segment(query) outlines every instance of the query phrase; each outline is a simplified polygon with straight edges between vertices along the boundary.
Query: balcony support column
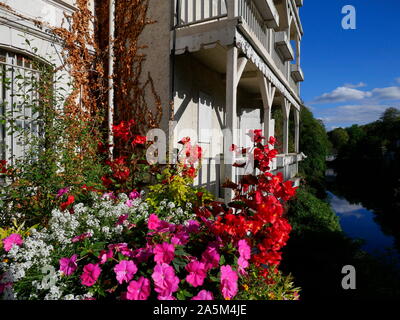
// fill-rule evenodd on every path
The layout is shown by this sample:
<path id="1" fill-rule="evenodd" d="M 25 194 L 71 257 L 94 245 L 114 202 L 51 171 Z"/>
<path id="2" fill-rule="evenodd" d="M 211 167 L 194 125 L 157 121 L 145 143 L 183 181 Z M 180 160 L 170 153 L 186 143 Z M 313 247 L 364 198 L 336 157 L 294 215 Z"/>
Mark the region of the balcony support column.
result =
<path id="1" fill-rule="evenodd" d="M 288 155 L 289 151 L 289 121 L 291 104 L 290 101 L 285 98 L 283 98 L 283 106 L 282 104 L 283 112 L 283 119 L 284 117 L 283 124 L 283 153 Z"/>
<path id="2" fill-rule="evenodd" d="M 267 80 L 265 76 L 260 72 L 258 73 L 260 89 L 262 97 L 263 104 L 264 110 L 264 135 L 267 140 L 274 134 L 272 129 L 271 120 L 271 111 L 276 89 L 273 85 L 271 81 Z"/>
<path id="3" fill-rule="evenodd" d="M 300 151 L 299 145 L 300 131 L 300 111 L 296 109 L 295 109 L 294 113 L 295 131 L 295 152 L 297 155 Z"/>
<path id="4" fill-rule="evenodd" d="M 237 95 L 238 73 L 238 51 L 237 47 L 233 46 L 227 50 L 226 80 L 226 118 L 224 140 L 225 178 L 224 176 L 225 181 L 229 180 L 235 182 L 236 180 L 236 172 L 235 167 L 232 166 L 233 162 L 233 153 L 229 150 L 232 144 L 236 144 L 237 122 L 238 122 L 237 115 Z M 226 203 L 232 200 L 233 194 L 232 189 L 226 188 L 224 192 L 224 197 Z"/>
<path id="5" fill-rule="evenodd" d="M 238 0 L 226 0 L 227 10 L 227 14 L 229 19 L 237 17 L 239 12 L 238 7 Z"/>

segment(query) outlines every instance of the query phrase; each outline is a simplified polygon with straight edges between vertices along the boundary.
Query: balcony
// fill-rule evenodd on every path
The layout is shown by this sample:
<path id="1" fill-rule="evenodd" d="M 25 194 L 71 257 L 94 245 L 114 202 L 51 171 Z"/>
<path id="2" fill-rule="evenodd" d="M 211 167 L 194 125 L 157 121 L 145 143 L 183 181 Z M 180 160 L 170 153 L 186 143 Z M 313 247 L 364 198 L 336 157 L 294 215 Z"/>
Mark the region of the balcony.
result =
<path id="1" fill-rule="evenodd" d="M 281 31 L 283 32 L 277 32 L 275 35 L 275 47 L 278 53 L 284 61 L 289 61 L 294 60 L 294 53 L 288 37 L 288 35 L 286 31 Z"/>
<path id="2" fill-rule="evenodd" d="M 255 5 L 257 6 L 261 14 L 263 19 L 268 27 L 271 28 L 278 28 L 279 24 L 279 15 L 274 3 L 273 4 L 273 0 L 254 0 Z"/>
<path id="3" fill-rule="evenodd" d="M 304 75 L 302 70 L 301 67 L 296 64 L 292 64 L 290 65 L 291 71 L 291 75 L 293 79 L 297 82 L 301 82 L 304 81 Z"/>

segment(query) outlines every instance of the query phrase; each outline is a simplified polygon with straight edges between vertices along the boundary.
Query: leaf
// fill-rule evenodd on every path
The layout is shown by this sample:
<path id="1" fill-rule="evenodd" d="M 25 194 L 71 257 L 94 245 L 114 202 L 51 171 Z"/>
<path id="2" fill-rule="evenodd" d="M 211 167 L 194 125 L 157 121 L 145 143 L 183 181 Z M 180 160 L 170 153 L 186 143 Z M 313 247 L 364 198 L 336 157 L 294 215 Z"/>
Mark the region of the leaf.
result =
<path id="1" fill-rule="evenodd" d="M 219 264 L 222 265 L 224 265 L 226 261 L 224 255 L 221 255 Z"/>

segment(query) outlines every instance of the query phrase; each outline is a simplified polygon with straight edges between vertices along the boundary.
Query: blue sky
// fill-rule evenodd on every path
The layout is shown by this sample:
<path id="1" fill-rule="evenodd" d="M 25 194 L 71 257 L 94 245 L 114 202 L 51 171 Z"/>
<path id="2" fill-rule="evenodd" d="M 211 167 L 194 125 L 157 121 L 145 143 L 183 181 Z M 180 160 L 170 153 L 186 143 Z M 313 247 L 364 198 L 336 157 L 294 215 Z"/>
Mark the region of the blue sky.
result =
<path id="1" fill-rule="evenodd" d="M 316 117 L 323 120 L 328 130 L 341 126 L 345 127 L 354 124 L 363 124 L 377 120 L 384 110 L 388 107 L 400 108 L 400 70 L 399 66 L 400 50 L 400 30 L 399 26 L 400 0 L 305 0 L 300 12 L 304 30 L 304 35 L 302 40 L 301 63 L 305 76 L 305 81 L 301 86 L 301 94 L 306 105 L 310 107 Z M 356 30 L 343 30 L 342 25 L 342 20 L 345 15 L 340 12 L 345 5 L 353 5 L 356 10 Z"/>

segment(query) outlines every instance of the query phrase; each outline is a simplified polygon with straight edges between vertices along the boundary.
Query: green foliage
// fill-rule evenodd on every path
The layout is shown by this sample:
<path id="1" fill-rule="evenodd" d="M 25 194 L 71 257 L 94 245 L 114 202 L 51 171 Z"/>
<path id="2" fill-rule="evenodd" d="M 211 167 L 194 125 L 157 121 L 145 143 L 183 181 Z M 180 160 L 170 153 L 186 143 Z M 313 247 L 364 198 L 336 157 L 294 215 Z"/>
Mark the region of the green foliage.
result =
<path id="1" fill-rule="evenodd" d="M 285 276 L 278 270 L 270 272 L 267 281 L 262 277 L 259 274 L 256 268 L 250 267 L 247 276 L 243 276 L 241 283 L 242 288 L 235 299 L 238 300 L 297 300 L 300 298 L 299 294 L 300 288 L 294 287 L 293 278 L 291 275 Z"/>
<path id="2" fill-rule="evenodd" d="M 308 157 L 299 163 L 299 173 L 305 177 L 309 190 L 316 194 L 323 199 L 324 194 L 320 195 L 319 191 L 324 189 L 324 180 L 326 168 L 326 164 L 325 161 L 331 147 L 325 128 L 322 122 L 314 118 L 313 114 L 307 107 L 302 107 L 300 115 L 300 150 Z"/>
<path id="3" fill-rule="evenodd" d="M 202 205 L 206 201 L 213 200 L 214 196 L 205 189 L 192 186 L 193 180 L 191 177 L 178 174 L 174 174 L 173 168 L 167 167 L 157 177 L 158 183 L 149 187 L 149 191 L 147 195 L 146 200 L 150 206 L 156 209 L 160 208 L 160 203 L 165 200 L 168 200 L 175 203 L 179 207 L 185 207 L 188 202 L 198 206 Z"/>
<path id="4" fill-rule="evenodd" d="M 333 148 L 336 151 L 340 150 L 340 149 L 348 143 L 350 138 L 348 133 L 345 129 L 341 128 L 336 128 L 328 133 L 329 138 Z"/>
<path id="5" fill-rule="evenodd" d="M 339 219 L 329 204 L 303 189 L 298 189 L 295 198 L 289 202 L 288 218 L 290 223 L 297 234 L 302 234 L 308 231 L 313 230 L 335 232 L 340 232 L 341 230 Z"/>

